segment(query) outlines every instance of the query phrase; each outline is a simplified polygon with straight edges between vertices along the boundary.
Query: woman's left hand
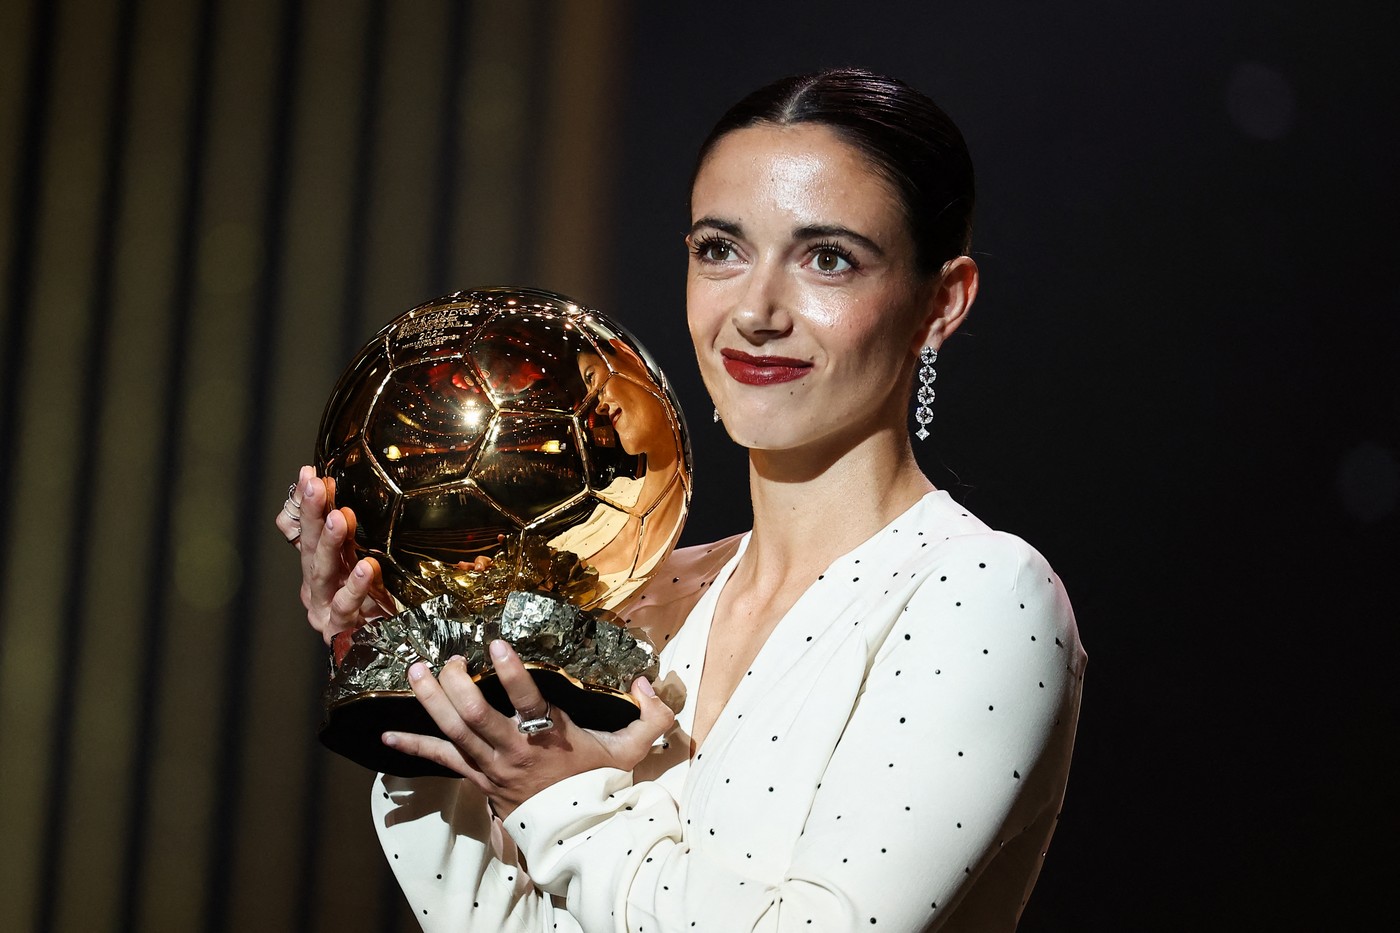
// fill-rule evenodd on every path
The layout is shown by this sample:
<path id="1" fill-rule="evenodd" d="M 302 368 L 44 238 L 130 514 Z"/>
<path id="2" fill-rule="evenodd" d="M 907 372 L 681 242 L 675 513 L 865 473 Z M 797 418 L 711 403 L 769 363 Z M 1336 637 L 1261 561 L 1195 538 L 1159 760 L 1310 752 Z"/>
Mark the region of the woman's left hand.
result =
<path id="1" fill-rule="evenodd" d="M 505 817 L 530 796 L 570 776 L 603 767 L 630 771 L 645 758 L 655 741 L 673 726 L 674 714 L 658 697 L 645 677 L 638 677 L 630 692 L 641 708 L 640 718 L 618 732 L 602 732 L 579 727 L 559 708 L 550 709 L 519 657 L 506 642 L 498 640 L 489 645 L 494 668 L 518 715 L 507 718 L 492 707 L 472 680 L 461 657 L 449 660 L 435 679 L 423 661 L 408 669 L 413 692 L 447 739 L 407 733 L 387 732 L 381 739 L 391 748 L 436 762 L 462 775 L 485 794 L 499 816 Z M 548 709 L 554 728 L 528 736 L 518 730 L 519 719 L 543 715 Z"/>

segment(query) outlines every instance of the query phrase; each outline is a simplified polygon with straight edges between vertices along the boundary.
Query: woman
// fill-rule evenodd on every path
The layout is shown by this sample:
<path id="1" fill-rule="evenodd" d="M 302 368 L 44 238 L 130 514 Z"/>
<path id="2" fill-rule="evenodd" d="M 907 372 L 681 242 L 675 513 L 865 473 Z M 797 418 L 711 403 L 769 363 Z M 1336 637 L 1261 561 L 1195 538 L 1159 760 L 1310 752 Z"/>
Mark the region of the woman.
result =
<path id="1" fill-rule="evenodd" d="M 623 451 L 639 460 L 632 475 L 619 475 L 598 493 L 608 505 L 598 505 L 588 519 L 547 542 L 549 546 L 574 553 L 596 569 L 604 588 L 618 599 L 625 599 L 637 586 L 636 581 L 648 577 L 663 556 L 663 544 L 675 540 L 683 516 L 686 495 L 680 438 L 664 403 L 647 387 L 652 383 L 644 361 L 619 340 L 603 346 L 604 357 L 590 352 L 580 353 L 577 362 L 583 383 L 589 391 L 598 390 L 593 414 L 609 425 Z M 661 529 L 644 539 L 642 525 Z M 655 544 L 642 547 L 648 539 Z"/>
<path id="2" fill-rule="evenodd" d="M 643 678 L 633 686 L 642 718 L 615 736 L 584 732 L 556 710 L 556 729 L 528 737 L 486 705 L 459 664 L 449 663 L 437 680 L 420 667 L 412 671 L 415 692 L 450 740 L 386 734 L 386 743 L 453 767 L 465 780 L 379 778 L 372 810 L 390 861 L 424 928 L 497 930 L 1012 930 L 1037 874 L 1064 790 L 1084 659 L 1065 592 L 1043 559 L 1021 540 L 989 529 L 929 483 L 915 464 L 906 419 L 915 374 L 960 326 L 977 293 L 978 270 L 967 254 L 973 196 L 972 170 L 959 131 L 930 101 L 901 83 L 855 70 L 783 79 L 738 103 L 702 147 L 691 194 L 687 315 L 702 375 L 730 436 L 749 450 L 754 530 L 720 545 L 679 552 L 635 604 L 687 696 L 675 718 Z M 330 510 L 327 489 L 303 469 L 300 538 L 309 618 L 325 636 L 359 622 L 375 591 L 375 567 L 345 556 L 352 516 Z M 507 645 L 491 647 L 520 718 L 536 719 L 545 705 Z"/>

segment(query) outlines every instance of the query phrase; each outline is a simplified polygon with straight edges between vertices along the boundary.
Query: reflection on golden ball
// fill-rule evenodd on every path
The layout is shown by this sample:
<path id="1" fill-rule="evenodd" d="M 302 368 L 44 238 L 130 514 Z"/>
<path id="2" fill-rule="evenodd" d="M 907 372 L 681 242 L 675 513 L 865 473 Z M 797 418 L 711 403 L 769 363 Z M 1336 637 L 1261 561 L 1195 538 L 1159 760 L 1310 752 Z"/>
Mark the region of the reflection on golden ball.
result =
<path id="1" fill-rule="evenodd" d="M 560 295 L 527 288 L 488 288 L 455 294 L 412 309 L 388 325 L 358 353 L 332 393 L 317 440 L 317 470 L 334 479 L 336 503 L 355 510 L 357 550 L 379 560 L 392 593 L 410 605 L 446 591 L 487 602 L 511 590 L 549 590 L 586 609 L 616 609 L 647 580 L 674 545 L 684 519 L 690 491 L 690 447 L 672 390 L 643 348 L 615 322 Z"/>

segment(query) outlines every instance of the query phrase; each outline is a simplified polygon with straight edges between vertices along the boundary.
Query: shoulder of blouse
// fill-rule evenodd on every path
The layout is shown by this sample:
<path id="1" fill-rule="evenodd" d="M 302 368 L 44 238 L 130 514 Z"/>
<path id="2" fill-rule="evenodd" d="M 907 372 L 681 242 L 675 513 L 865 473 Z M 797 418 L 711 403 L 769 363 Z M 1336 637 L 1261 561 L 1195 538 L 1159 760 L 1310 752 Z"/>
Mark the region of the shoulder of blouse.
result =
<path id="1" fill-rule="evenodd" d="M 931 547 L 917 558 L 924 578 L 909 600 L 909 610 L 915 617 L 930 611 L 944 613 L 956 609 L 953 616 L 982 627 L 1003 625 L 1018 627 L 1031 619 L 1037 620 L 1053 645 L 1069 652 L 1071 669 L 1082 672 L 1086 657 L 1066 588 L 1045 557 L 1037 549 L 1015 534 L 983 528 L 947 537 L 940 547 Z"/>
<path id="2" fill-rule="evenodd" d="M 639 630 L 659 650 L 679 628 L 719 572 L 739 549 L 743 533 L 708 544 L 677 549 L 661 564 L 652 578 L 627 604 L 619 613 L 626 618 L 629 629 Z"/>

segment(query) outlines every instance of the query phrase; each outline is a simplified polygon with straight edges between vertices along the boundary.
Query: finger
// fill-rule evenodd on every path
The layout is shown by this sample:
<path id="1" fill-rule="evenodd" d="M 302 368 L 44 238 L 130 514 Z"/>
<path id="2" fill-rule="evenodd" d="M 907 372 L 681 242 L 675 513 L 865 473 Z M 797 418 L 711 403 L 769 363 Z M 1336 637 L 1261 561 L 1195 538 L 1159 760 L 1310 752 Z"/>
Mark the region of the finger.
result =
<path id="1" fill-rule="evenodd" d="M 488 646 L 494 669 L 513 707 L 522 720 L 537 718 L 544 715 L 548 709 L 548 705 L 532 676 L 512 647 L 504 640 L 496 639 Z"/>
<path id="2" fill-rule="evenodd" d="M 301 600 L 308 610 L 308 618 L 318 627 L 315 617 L 315 603 L 310 582 L 310 574 L 314 564 L 315 549 L 323 526 L 324 495 L 318 495 L 319 489 L 313 489 L 313 484 L 320 486 L 311 467 L 305 465 L 299 470 L 298 481 L 302 504 L 300 533 L 296 543 L 300 556 L 302 576 L 301 589 Z"/>
<path id="3" fill-rule="evenodd" d="M 502 713 L 486 699 L 479 686 L 468 672 L 464 661 L 458 656 L 443 667 L 439 680 L 444 690 L 464 716 L 477 736 L 488 744 L 498 754 L 508 748 L 519 748 L 522 736 L 517 727 L 519 718 Z M 489 758 L 477 762 L 486 770 L 490 770 L 493 760 Z"/>
<path id="4" fill-rule="evenodd" d="M 341 565 L 346 568 L 352 567 L 358 556 L 355 546 L 355 536 L 358 520 L 350 506 L 342 506 L 339 510 L 347 520 L 348 526 L 348 532 L 341 547 Z M 328 502 L 334 505 L 336 498 L 336 483 L 333 477 L 324 477 L 323 482 Z"/>
<path id="5" fill-rule="evenodd" d="M 290 540 L 295 540 L 295 535 L 299 533 L 299 522 L 293 520 L 292 516 L 289 515 L 284 505 L 280 507 L 274 520 L 274 523 L 279 532 Z"/>
<path id="6" fill-rule="evenodd" d="M 398 612 L 399 608 L 383 580 L 382 568 L 380 568 L 362 605 L 361 612 L 363 618 L 368 619 L 386 615 L 392 615 Z"/>
<path id="7" fill-rule="evenodd" d="M 484 789 L 491 783 L 466 758 L 455 745 L 444 739 L 412 733 L 386 732 L 380 737 L 384 745 L 406 754 L 432 761 L 461 775 Z"/>
<path id="8" fill-rule="evenodd" d="M 455 565 L 456 569 L 466 572 L 483 572 L 491 566 L 492 560 L 489 556 L 484 555 L 480 555 L 469 561 L 458 561 Z"/>
<path id="9" fill-rule="evenodd" d="M 485 699 L 466 673 L 464 664 L 460 658 L 449 659 L 440 674 L 441 680 L 434 678 L 425 662 L 417 662 L 408 668 L 410 686 L 418 700 L 448 741 L 458 748 L 461 753 L 477 762 L 489 762 L 493 756 L 493 745 L 482 736 L 487 732 L 501 733 L 499 727 L 493 729 L 493 720 L 508 723 Z"/>
<path id="10" fill-rule="evenodd" d="M 302 574 L 306 574 L 315 567 L 322 535 L 325 530 L 325 521 L 336 508 L 336 483 L 327 476 L 316 476 L 316 470 L 310 466 L 302 466 L 300 479 L 301 485 L 301 538 L 304 543 L 301 550 Z M 352 559 L 343 566 L 349 567 Z"/>
<path id="11" fill-rule="evenodd" d="M 614 734 L 618 754 L 633 758 L 635 762 L 641 762 L 655 742 L 671 729 L 675 721 L 675 714 L 656 694 L 646 677 L 638 677 L 633 683 L 631 695 L 638 703 L 641 714 L 639 718 Z"/>
<path id="12" fill-rule="evenodd" d="M 315 475 L 314 470 L 308 466 L 303 466 L 299 474 L 298 481 L 301 492 L 301 536 L 299 541 L 304 579 L 308 578 L 315 562 L 317 549 L 329 503 L 326 486 L 323 480 Z"/>
<path id="13" fill-rule="evenodd" d="M 278 530 L 289 544 L 299 548 L 301 531 L 299 523 L 286 514 L 285 509 L 279 511 L 274 523 Z"/>
<path id="14" fill-rule="evenodd" d="M 347 562 L 345 558 L 347 542 L 352 541 L 355 525 L 354 513 L 344 508 L 330 510 L 326 515 L 310 557 L 310 566 L 304 569 L 304 575 L 311 588 L 313 601 L 322 606 L 329 605 L 336 592 L 344 583 L 353 561 Z M 303 555 L 307 555 L 307 548 L 303 546 Z"/>
<path id="15" fill-rule="evenodd" d="M 301 489 L 307 475 L 311 471 L 309 467 L 303 466 L 299 472 L 298 479 L 289 498 L 292 502 L 293 508 L 289 510 L 286 503 L 279 509 L 274 524 L 287 540 L 300 548 L 300 513 L 298 500 L 301 496 Z"/>
<path id="16" fill-rule="evenodd" d="M 364 606 L 372 591 L 379 587 L 380 567 L 373 558 L 366 558 L 357 562 L 343 585 L 336 591 L 329 604 L 329 626 L 322 632 L 327 644 L 337 632 L 358 627 L 364 620 Z"/>

